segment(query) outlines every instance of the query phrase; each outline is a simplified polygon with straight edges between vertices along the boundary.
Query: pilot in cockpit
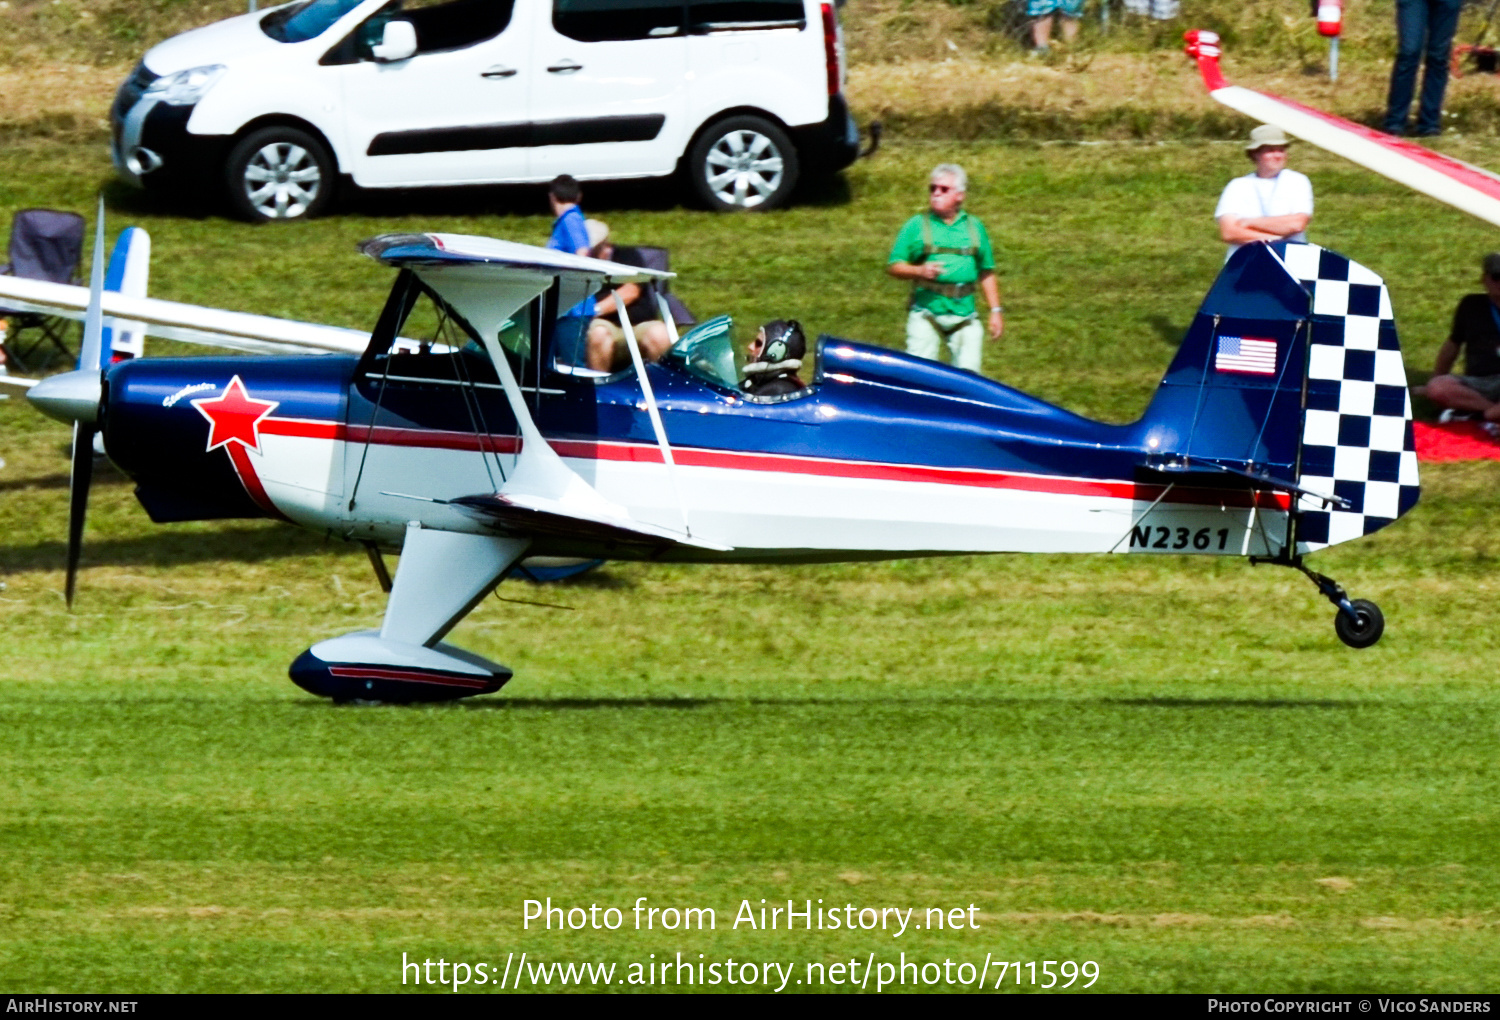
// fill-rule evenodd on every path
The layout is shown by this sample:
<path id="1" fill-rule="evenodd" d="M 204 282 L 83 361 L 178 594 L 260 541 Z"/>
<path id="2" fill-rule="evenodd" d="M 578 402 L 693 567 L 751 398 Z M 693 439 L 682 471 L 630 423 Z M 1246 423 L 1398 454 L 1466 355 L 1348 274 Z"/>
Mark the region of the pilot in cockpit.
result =
<path id="1" fill-rule="evenodd" d="M 744 368 L 745 377 L 740 388 L 751 396 L 766 397 L 790 394 L 804 389 L 805 385 L 796 374 L 801 367 L 806 350 L 806 338 L 799 321 L 778 319 L 765 324 L 749 344 L 747 350 L 748 360 Z"/>

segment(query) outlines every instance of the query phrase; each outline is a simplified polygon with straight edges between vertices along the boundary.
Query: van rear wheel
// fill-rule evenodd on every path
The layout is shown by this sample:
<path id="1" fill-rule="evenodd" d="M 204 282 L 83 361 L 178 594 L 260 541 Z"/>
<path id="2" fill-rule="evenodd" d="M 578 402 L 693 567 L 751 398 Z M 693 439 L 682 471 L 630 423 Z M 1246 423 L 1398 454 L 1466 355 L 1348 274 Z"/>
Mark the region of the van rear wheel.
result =
<path id="1" fill-rule="evenodd" d="M 253 132 L 242 139 L 231 152 L 226 169 L 226 184 L 230 200 L 237 213 L 253 222 L 306 218 L 318 215 L 327 208 L 333 194 L 335 179 L 334 163 L 325 146 L 308 132 L 289 127 L 270 127 Z"/>
<path id="2" fill-rule="evenodd" d="M 784 205 L 796 184 L 800 168 L 796 151 L 786 134 L 774 124 L 762 118 L 747 115 L 730 117 L 711 126 L 699 136 L 689 155 L 688 168 L 694 189 L 701 201 L 716 211 L 765 210 Z"/>

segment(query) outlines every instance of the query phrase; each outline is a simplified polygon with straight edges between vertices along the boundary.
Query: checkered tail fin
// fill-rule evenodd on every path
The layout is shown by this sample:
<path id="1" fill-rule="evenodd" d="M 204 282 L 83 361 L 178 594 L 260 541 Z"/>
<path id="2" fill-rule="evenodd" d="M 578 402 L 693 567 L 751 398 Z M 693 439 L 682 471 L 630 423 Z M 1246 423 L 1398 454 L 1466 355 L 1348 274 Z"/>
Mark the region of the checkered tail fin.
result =
<path id="1" fill-rule="evenodd" d="M 1410 395 L 1387 287 L 1376 273 L 1336 253 L 1308 244 L 1286 244 L 1280 254 L 1287 271 L 1309 291 L 1311 328 L 1307 353 L 1306 405 L 1303 416 L 1298 484 L 1309 492 L 1339 498 L 1336 504 L 1306 494 L 1298 500 L 1297 551 L 1308 552 L 1367 535 L 1389 524 L 1416 505 L 1420 492 Z"/>
<path id="2" fill-rule="evenodd" d="M 1373 532 L 1415 506 L 1419 492 L 1409 396 L 1387 290 L 1378 275 L 1336 253 L 1311 244 L 1247 244 L 1227 261 L 1195 318 L 1149 409 L 1138 425 L 1147 455 L 1143 467 L 1181 479 L 1193 474 L 1208 482 L 1235 474 L 1243 486 L 1280 491 L 1293 516 L 1286 531 L 1267 525 L 1267 540 L 1274 546 L 1294 534 L 1297 553 L 1309 552 Z"/>

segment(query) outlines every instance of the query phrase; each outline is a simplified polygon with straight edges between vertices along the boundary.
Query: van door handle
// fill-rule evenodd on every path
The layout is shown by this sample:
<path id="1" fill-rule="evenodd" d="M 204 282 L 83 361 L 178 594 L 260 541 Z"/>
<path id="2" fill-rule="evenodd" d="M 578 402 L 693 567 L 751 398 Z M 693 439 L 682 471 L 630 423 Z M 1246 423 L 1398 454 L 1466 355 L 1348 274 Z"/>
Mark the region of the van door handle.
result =
<path id="1" fill-rule="evenodd" d="M 560 62 L 547 68 L 547 72 L 564 74 L 575 72 L 582 69 L 582 65 L 572 61 L 571 59 L 564 58 Z"/>
<path id="2" fill-rule="evenodd" d="M 496 79 L 514 76 L 519 72 L 516 69 L 499 65 L 495 65 L 481 72 L 481 77 L 489 79 Z"/>

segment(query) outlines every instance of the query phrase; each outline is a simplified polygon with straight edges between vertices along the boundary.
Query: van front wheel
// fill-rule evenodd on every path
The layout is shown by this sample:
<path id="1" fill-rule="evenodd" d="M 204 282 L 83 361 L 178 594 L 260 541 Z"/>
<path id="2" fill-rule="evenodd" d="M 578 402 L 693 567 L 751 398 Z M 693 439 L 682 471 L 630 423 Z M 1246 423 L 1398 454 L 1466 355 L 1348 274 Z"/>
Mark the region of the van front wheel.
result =
<path id="1" fill-rule="evenodd" d="M 232 150 L 226 167 L 226 184 L 231 203 L 241 216 L 254 221 L 263 221 L 305 218 L 318 215 L 327 207 L 334 189 L 335 177 L 333 160 L 325 147 L 309 133 L 290 127 L 270 127 L 248 134 Z"/>
<path id="2" fill-rule="evenodd" d="M 796 151 L 783 131 L 767 120 L 752 116 L 735 116 L 713 125 L 698 138 L 689 155 L 689 171 L 694 189 L 700 199 L 715 211 L 766 210 L 784 205 L 797 181 L 799 165 Z"/>

